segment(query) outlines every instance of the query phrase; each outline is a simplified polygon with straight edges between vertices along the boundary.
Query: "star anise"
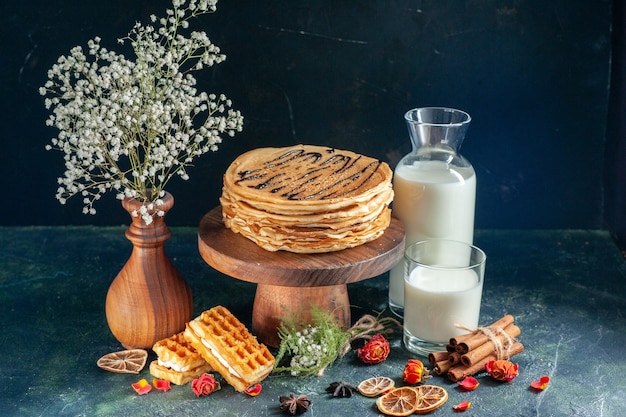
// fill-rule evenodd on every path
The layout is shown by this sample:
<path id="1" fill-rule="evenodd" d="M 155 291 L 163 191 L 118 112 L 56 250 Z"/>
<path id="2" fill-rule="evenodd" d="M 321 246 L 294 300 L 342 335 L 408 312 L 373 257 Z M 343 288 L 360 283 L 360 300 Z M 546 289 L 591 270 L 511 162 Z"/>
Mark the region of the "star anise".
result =
<path id="1" fill-rule="evenodd" d="M 290 415 L 297 415 L 302 414 L 308 410 L 308 408 L 312 402 L 305 394 L 300 394 L 296 397 L 292 392 L 288 396 L 284 395 L 279 397 L 280 405 L 280 409 L 284 412 Z"/>
<path id="2" fill-rule="evenodd" d="M 343 398 L 346 397 L 348 398 L 351 397 L 356 388 L 346 382 L 332 382 L 326 389 L 326 393 L 332 393 L 333 397 Z"/>

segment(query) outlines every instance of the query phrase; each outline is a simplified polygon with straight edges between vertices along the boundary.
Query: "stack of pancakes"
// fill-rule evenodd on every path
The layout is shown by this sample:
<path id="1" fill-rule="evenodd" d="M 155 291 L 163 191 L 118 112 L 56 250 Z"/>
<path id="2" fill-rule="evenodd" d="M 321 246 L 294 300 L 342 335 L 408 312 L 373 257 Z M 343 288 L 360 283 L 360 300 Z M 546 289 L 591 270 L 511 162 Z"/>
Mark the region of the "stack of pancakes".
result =
<path id="1" fill-rule="evenodd" d="M 284 148 L 259 148 L 240 155 L 230 166 L 224 175 L 223 193 L 220 199 L 224 222 L 227 227 L 253 241 L 263 248 L 270 251 L 284 250 L 299 253 L 318 253 L 335 251 L 360 245 L 380 237 L 390 224 L 391 212 L 389 205 L 393 199 L 392 172 L 387 163 L 349 151 L 314 145 L 297 145 Z"/>

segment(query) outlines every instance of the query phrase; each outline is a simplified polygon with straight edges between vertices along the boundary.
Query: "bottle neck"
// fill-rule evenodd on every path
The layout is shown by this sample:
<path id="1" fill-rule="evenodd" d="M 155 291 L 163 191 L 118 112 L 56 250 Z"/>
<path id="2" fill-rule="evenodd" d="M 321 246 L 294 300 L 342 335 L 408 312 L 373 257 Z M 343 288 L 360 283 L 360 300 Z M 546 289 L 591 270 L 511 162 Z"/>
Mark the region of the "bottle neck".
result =
<path id="1" fill-rule="evenodd" d="M 439 107 L 427 107 L 425 108 L 419 108 L 408 111 L 405 116 L 414 153 L 419 153 L 427 151 L 440 151 L 446 153 L 458 154 L 471 120 L 470 114 L 463 111 L 454 109 Z"/>

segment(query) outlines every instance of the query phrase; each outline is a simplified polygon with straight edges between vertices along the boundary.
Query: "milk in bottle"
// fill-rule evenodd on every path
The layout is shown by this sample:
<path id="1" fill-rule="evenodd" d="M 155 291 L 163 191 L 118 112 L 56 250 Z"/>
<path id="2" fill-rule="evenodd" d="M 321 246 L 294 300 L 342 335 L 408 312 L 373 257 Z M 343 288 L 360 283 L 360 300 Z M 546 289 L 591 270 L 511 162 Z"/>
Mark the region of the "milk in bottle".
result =
<path id="1" fill-rule="evenodd" d="M 458 153 L 471 119 L 469 115 L 463 111 L 446 108 L 417 108 L 406 113 L 405 118 L 409 129 L 413 150 L 401 160 L 395 168 L 393 184 L 394 190 L 394 199 L 392 207 L 392 215 L 403 222 L 406 232 L 406 246 L 419 241 L 436 238 L 461 241 L 469 244 L 473 243 L 476 186 L 476 176 L 472 165 Z M 390 270 L 389 295 L 390 310 L 402 318 L 404 302 L 404 261 L 402 260 Z"/>

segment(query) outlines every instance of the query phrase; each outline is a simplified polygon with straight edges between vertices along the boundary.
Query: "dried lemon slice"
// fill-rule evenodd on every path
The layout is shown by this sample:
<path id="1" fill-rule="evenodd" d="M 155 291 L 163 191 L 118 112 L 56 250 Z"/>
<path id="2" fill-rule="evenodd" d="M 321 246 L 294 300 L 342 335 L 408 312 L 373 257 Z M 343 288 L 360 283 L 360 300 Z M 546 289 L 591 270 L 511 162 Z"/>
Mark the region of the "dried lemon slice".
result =
<path id="1" fill-rule="evenodd" d="M 132 349 L 110 353 L 103 356 L 97 361 L 97 365 L 101 368 L 108 371 L 119 373 L 127 373 L 138 374 L 144 367 L 146 363 L 148 354 L 146 350 L 140 349 Z"/>
<path id="2" fill-rule="evenodd" d="M 415 414 L 426 414 L 442 406 L 448 399 L 448 393 L 444 388 L 433 385 L 422 385 L 413 388 L 417 391 L 417 402 L 414 411 Z"/>
<path id="3" fill-rule="evenodd" d="M 397 416 L 407 416 L 415 412 L 416 406 L 418 402 L 418 392 L 415 388 L 405 386 L 393 389 L 380 397 L 376 400 L 376 404 L 379 410 L 386 415 Z"/>
<path id="4" fill-rule="evenodd" d="M 391 378 L 380 376 L 367 379 L 361 382 L 357 387 L 358 391 L 363 395 L 367 397 L 375 397 L 388 391 L 394 388 L 395 383 Z"/>

